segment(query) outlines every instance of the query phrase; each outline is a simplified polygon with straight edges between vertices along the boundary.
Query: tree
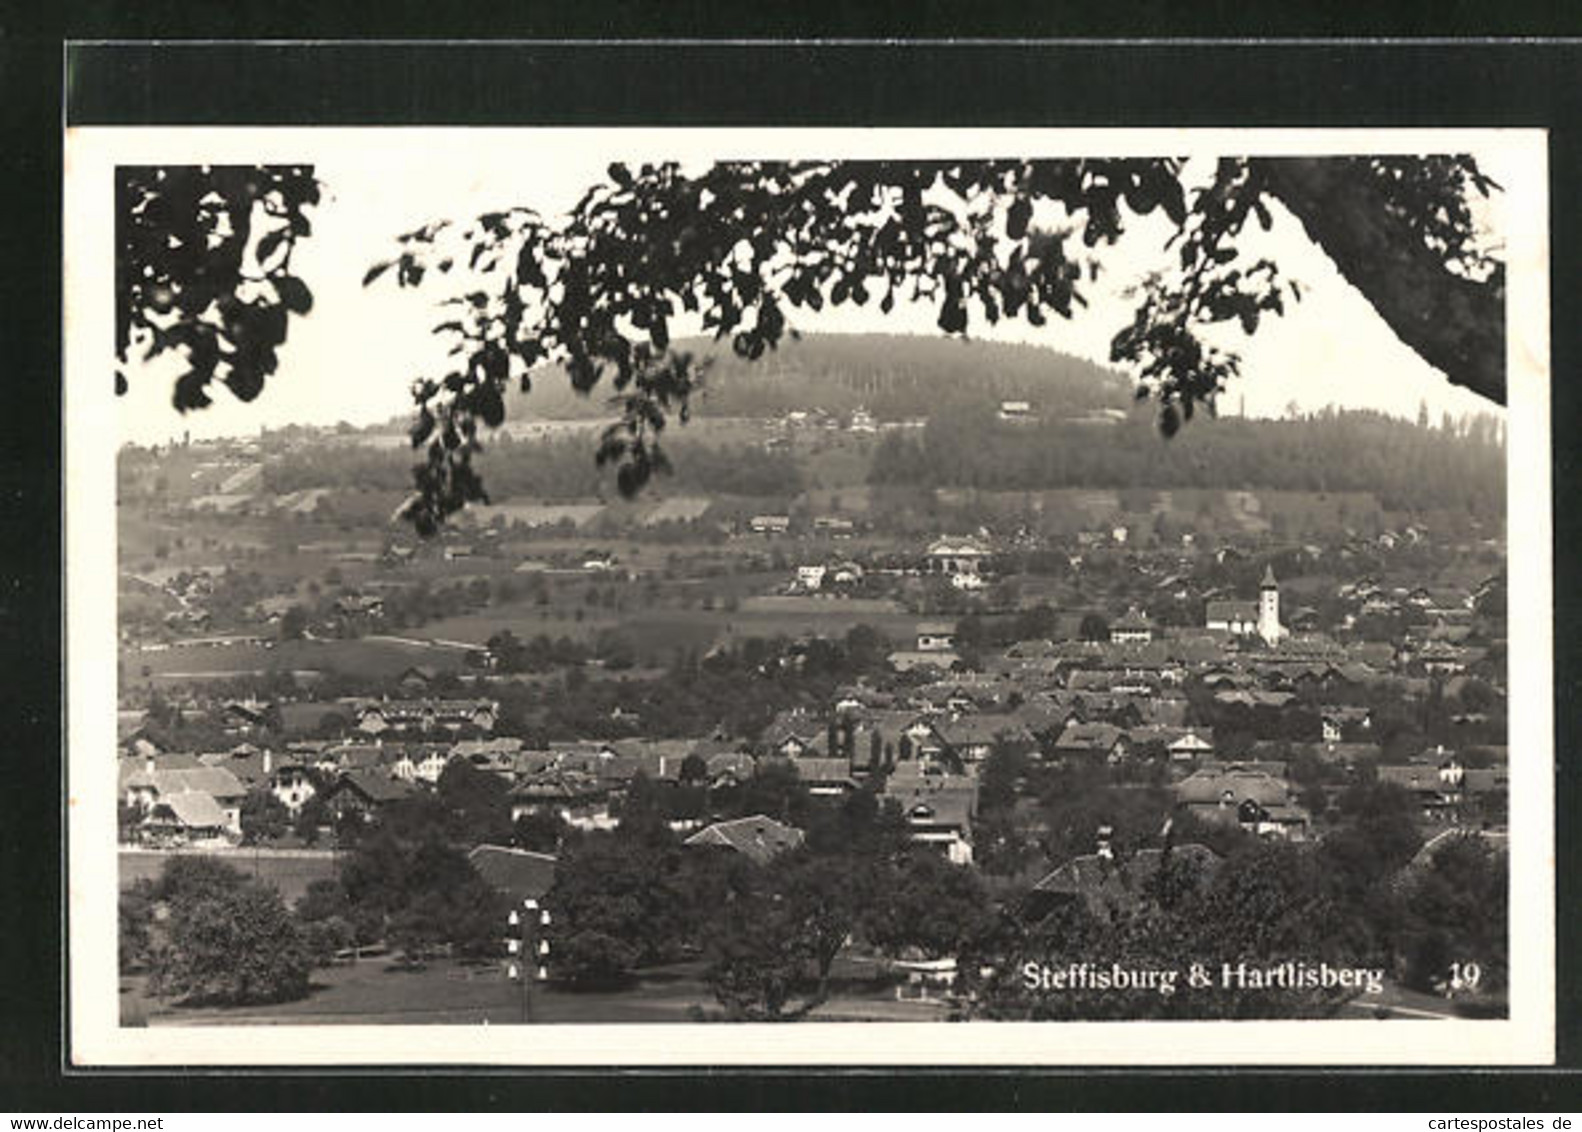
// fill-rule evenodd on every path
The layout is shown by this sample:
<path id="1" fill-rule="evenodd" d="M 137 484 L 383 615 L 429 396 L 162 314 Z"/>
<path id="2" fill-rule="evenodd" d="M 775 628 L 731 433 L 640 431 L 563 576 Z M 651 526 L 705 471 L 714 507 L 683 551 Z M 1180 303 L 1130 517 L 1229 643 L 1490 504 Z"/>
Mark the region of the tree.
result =
<path id="1" fill-rule="evenodd" d="M 253 401 L 278 365 L 277 349 L 285 342 L 290 314 L 307 315 L 313 300 L 308 286 L 290 271 L 296 241 L 312 233 L 306 210 L 320 200 L 312 166 L 191 166 L 119 166 L 116 177 L 116 309 L 117 393 L 126 392 L 129 355 L 139 349 L 145 359 L 177 349 L 190 369 L 175 382 L 173 404 L 181 412 L 210 405 L 209 383 L 217 377 L 242 401 Z"/>
<path id="2" fill-rule="evenodd" d="M 517 819 L 513 827 L 512 842 L 518 847 L 529 851 L 553 854 L 558 851 L 562 838 L 566 831 L 566 825 L 561 817 L 548 809 L 535 809 Z"/>
<path id="3" fill-rule="evenodd" d="M 679 772 L 680 782 L 689 784 L 706 782 L 708 778 L 708 765 L 706 760 L 694 751 L 688 754 L 683 761 Z"/>
<path id="4" fill-rule="evenodd" d="M 1091 612 L 1084 615 L 1079 626 L 1079 636 L 1086 641 L 1107 641 L 1109 636 L 1109 625 L 1107 621 L 1100 613 Z"/>
<path id="5" fill-rule="evenodd" d="M 872 943 L 894 956 L 914 950 L 931 959 L 953 956 L 963 943 L 988 915 L 987 896 L 974 871 L 951 864 L 935 853 L 917 852 L 887 874 L 864 918 L 864 933 Z"/>
<path id="6" fill-rule="evenodd" d="M 319 838 L 321 828 L 332 823 L 332 815 L 328 806 L 321 794 L 316 794 L 304 803 L 292 827 L 299 839 L 307 846 L 315 845 Z"/>
<path id="7" fill-rule="evenodd" d="M 637 967 L 673 957 L 690 931 L 691 905 L 677 882 L 679 849 L 620 834 L 596 833 L 583 838 L 561 856 L 547 901 L 554 914 L 554 951 L 557 971 L 570 985 L 584 987 L 607 986 L 624 981 Z"/>
<path id="8" fill-rule="evenodd" d="M 290 826 L 291 816 L 289 810 L 271 791 L 264 787 L 255 787 L 247 792 L 240 809 L 240 822 L 244 844 L 254 845 L 282 837 Z"/>
<path id="9" fill-rule="evenodd" d="M 1507 912 L 1509 897 L 1508 863 L 1505 854 L 1492 850 L 1480 836 L 1464 834 L 1436 850 L 1425 867 L 1413 866 L 1401 883 L 1406 922 L 1403 933 L 1407 985 L 1430 992 L 1450 981 L 1452 962 L 1465 967 L 1473 962 L 1479 966 L 1480 990 L 1503 990 L 1508 978 Z"/>
<path id="10" fill-rule="evenodd" d="M 118 899 L 118 968 L 124 973 L 139 968 L 147 957 L 150 947 L 150 926 L 154 913 L 153 885 L 145 880 L 120 892 Z"/>
<path id="11" fill-rule="evenodd" d="M 273 889 L 251 882 L 244 882 L 226 891 L 173 904 L 168 925 L 169 944 L 151 962 L 150 988 L 159 996 L 179 998 L 196 1005 L 208 1003 L 234 1005 L 288 1001 L 307 995 L 311 956 L 296 924 Z"/>
<path id="12" fill-rule="evenodd" d="M 1503 267 L 1478 250 L 1469 199 L 1494 188 L 1469 158 L 1226 159 L 1189 201 L 1185 162 L 1169 159 L 894 162 L 853 161 L 723 162 L 693 177 L 674 164 L 609 167 L 609 181 L 591 188 L 566 224 L 557 228 L 522 208 L 486 214 L 453 239 L 444 220 L 405 235 L 399 256 L 368 271 L 368 283 L 394 267 L 404 286 L 443 274 L 463 256 L 484 275 L 485 286 L 455 296 L 454 313 L 438 326 L 463 359 L 455 372 L 417 382 L 413 446 L 425 450 L 407 514 L 424 531 L 484 492 L 472 463 L 480 423 L 493 428 L 504 418 L 504 388 L 544 360 L 563 361 L 577 390 L 589 391 L 609 371 L 625 417 L 605 433 L 598 461 L 617 463 L 619 486 L 629 494 L 670 465 L 657 440 L 671 411 L 683 415 L 698 375 L 689 356 L 670 350 L 670 321 L 682 311 L 700 313 L 705 329 L 751 360 L 776 346 L 788 329 L 786 309 L 877 303 L 888 314 L 898 297 L 937 304 L 943 332 L 965 334 L 973 310 L 990 323 L 1021 316 L 1040 326 L 1051 313 L 1069 318 L 1098 262 L 1091 251 L 1067 251 L 1065 231 L 1043 225 L 1051 213 L 1080 231 L 1085 250 L 1117 242 L 1129 215 L 1163 212 L 1174 226 L 1181 271 L 1145 279 L 1133 322 L 1112 341 L 1111 360 L 1130 364 L 1161 405 L 1160 426 L 1167 436 L 1239 371 L 1239 358 L 1202 341 L 1200 328 L 1233 320 L 1252 335 L 1264 313 L 1280 314 L 1300 293 L 1267 258 L 1249 264 L 1236 243 L 1248 221 L 1274 226 L 1273 202 L 1284 206 L 1401 338 L 1456 382 L 1503 402 Z"/>
<path id="13" fill-rule="evenodd" d="M 197 855 L 187 856 L 170 857 L 165 863 L 150 895 L 155 900 L 165 902 L 172 908 L 201 899 L 218 897 L 233 890 L 244 882 L 243 874 L 227 863 L 213 857 Z"/>
<path id="14" fill-rule="evenodd" d="M 309 623 L 309 613 L 301 604 L 293 604 L 285 610 L 279 623 L 279 635 L 282 640 L 298 640 L 304 636 Z"/>
<path id="15" fill-rule="evenodd" d="M 505 844 L 510 838 L 512 830 L 507 783 L 498 775 L 480 769 L 465 759 L 450 760 L 436 783 L 437 796 L 447 812 L 447 829 L 454 840 L 471 845 L 486 843 Z"/>

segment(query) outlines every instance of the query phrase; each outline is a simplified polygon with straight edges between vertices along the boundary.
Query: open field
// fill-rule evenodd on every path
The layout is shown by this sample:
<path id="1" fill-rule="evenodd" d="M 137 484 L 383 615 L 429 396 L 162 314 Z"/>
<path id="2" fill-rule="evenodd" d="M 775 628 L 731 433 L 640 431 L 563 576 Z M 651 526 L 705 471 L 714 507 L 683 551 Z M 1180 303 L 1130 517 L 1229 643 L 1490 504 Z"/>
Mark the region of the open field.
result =
<path id="1" fill-rule="evenodd" d="M 245 876 L 273 885 L 288 904 L 297 901 L 312 881 L 335 878 L 336 872 L 336 855 L 329 851 L 284 853 L 270 850 L 235 849 L 204 853 L 175 853 L 146 850 L 122 850 L 118 852 L 119 885 L 124 888 L 144 879 L 156 880 L 167 861 L 180 856 L 205 856 L 230 864 Z"/>
<path id="2" fill-rule="evenodd" d="M 434 647 L 382 637 L 362 640 L 286 641 L 266 645 L 246 644 L 182 647 L 153 651 L 126 650 L 122 653 L 129 681 L 159 680 L 223 679 L 242 674 L 278 671 L 331 670 L 377 677 L 395 677 L 414 664 L 461 670 L 465 663 L 465 651 L 456 648 Z"/>
<path id="3" fill-rule="evenodd" d="M 299 1002 L 243 1008 L 179 1008 L 144 997 L 142 977 L 122 978 L 123 1014 L 140 1009 L 151 1025 L 322 1024 L 514 1024 L 522 1021 L 522 996 L 518 985 L 508 982 L 499 963 L 468 964 L 438 960 L 417 971 L 401 970 L 381 956 L 314 972 L 311 996 Z M 695 961 L 647 970 L 632 987 L 613 991 L 575 992 L 558 987 L 534 988 L 529 1010 L 532 1022 L 557 1023 L 687 1022 L 694 1006 L 716 1016 L 720 1008 L 703 980 L 703 963 Z M 937 1021 L 945 1014 L 940 1003 L 897 1002 L 886 978 L 876 976 L 873 966 L 838 962 L 834 972 L 837 983 L 835 996 L 810 1016 L 810 1020 Z"/>

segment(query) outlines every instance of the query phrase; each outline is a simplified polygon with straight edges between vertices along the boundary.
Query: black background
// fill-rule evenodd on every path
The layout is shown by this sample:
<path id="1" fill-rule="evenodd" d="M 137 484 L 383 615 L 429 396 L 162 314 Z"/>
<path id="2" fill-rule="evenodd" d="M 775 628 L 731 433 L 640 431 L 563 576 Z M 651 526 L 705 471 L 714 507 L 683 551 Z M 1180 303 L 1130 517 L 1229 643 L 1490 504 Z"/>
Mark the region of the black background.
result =
<path id="1" fill-rule="evenodd" d="M 1576 480 L 1579 224 L 1569 207 L 1582 180 L 1582 42 L 1096 40 L 1096 36 L 1229 31 L 1224 8 L 1192 28 L 1175 7 L 1143 6 L 1123 29 L 1107 7 L 1075 5 L 1037 26 L 990 4 L 974 5 L 972 28 L 939 5 L 847 10 L 819 30 L 840 37 L 1043 34 L 1088 38 L 1015 43 L 680 42 L 705 26 L 720 34 L 706 6 L 585 3 L 571 14 L 503 16 L 493 4 L 452 10 L 438 29 L 429 5 L 391 4 L 369 11 L 300 4 L 198 15 L 176 4 L 102 5 L 15 14 L 0 27 L 5 206 L 0 332 L 6 368 L 0 528 L 5 547 L 0 633 L 13 662 L 0 694 L 6 727 L 4 811 L 0 811 L 0 897 L 6 901 L 0 956 L 0 1109 L 54 1113 L 260 1110 L 977 1108 L 1507 1111 L 1576 1109 L 1581 1092 L 1571 1071 L 1074 1070 L 794 1070 L 591 1073 L 345 1069 L 285 1077 L 277 1071 L 83 1072 L 64 1067 L 61 895 L 62 620 L 59 348 L 61 123 L 64 105 L 73 124 L 287 125 L 478 124 L 1009 126 L 1532 126 L 1551 128 L 1557 843 L 1560 1065 L 1582 1066 L 1582 989 L 1577 985 L 1580 786 L 1574 765 L 1579 620 L 1570 564 L 1578 560 L 1580 523 L 1566 507 Z M 1558 31 L 1552 13 L 1455 3 L 1376 15 L 1372 28 L 1341 27 L 1332 13 L 1287 14 L 1281 27 L 1235 29 L 1285 34 Z M 502 44 L 77 44 L 67 62 L 63 38 L 428 36 L 515 35 L 541 42 Z M 771 7 L 730 29 L 745 40 L 809 34 Z M 569 40 L 639 35 L 670 40 L 596 44 Z"/>

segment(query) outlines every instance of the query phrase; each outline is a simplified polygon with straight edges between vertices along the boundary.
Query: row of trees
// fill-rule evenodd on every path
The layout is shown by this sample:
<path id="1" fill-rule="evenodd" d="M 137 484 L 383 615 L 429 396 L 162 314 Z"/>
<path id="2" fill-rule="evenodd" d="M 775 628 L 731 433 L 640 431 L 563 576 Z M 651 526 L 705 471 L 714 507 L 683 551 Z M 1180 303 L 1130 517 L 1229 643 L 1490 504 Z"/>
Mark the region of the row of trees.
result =
<path id="1" fill-rule="evenodd" d="M 958 486 L 1000 491 L 1026 491 L 1068 488 L 1157 488 L 1375 493 L 1386 510 L 1468 509 L 1471 514 L 1495 519 L 1504 514 L 1504 444 L 1498 431 L 1483 427 L 1460 436 L 1418 426 L 1376 413 L 1353 411 L 1286 421 L 1224 419 L 1176 444 L 1120 443 L 1126 433 L 1146 427 L 1139 422 L 1121 425 L 1098 437 L 1092 425 L 1057 423 L 1030 430 L 1000 423 L 987 406 L 933 416 L 920 436 L 887 434 L 874 454 L 869 480 L 876 485 Z"/>

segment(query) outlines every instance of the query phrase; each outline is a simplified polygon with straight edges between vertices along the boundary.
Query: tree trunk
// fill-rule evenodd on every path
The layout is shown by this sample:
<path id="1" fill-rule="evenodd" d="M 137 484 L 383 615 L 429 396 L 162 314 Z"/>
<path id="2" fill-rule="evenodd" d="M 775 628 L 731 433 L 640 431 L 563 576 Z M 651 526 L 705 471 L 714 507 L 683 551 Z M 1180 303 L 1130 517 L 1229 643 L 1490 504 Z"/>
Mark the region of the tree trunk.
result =
<path id="1" fill-rule="evenodd" d="M 1454 382 L 1502 406 L 1506 400 L 1505 333 L 1505 294 L 1502 274 L 1482 283 L 1456 274 L 1388 208 L 1385 198 L 1357 164 L 1328 158 L 1259 158 L 1254 164 L 1272 193 L 1301 223 L 1310 239 L 1325 251 L 1347 281 L 1356 287 L 1404 343 Z"/>

